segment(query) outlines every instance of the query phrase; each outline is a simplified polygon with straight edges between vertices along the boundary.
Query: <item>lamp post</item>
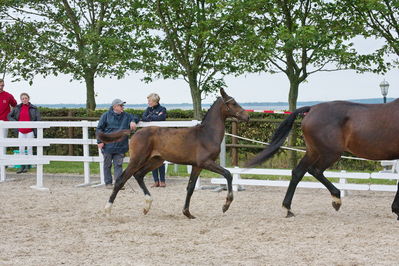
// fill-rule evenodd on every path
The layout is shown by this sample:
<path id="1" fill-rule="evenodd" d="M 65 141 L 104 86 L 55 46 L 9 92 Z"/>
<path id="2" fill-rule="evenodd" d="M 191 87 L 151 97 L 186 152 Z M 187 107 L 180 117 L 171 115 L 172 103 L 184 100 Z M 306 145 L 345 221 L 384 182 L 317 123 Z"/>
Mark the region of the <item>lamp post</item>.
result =
<path id="1" fill-rule="evenodd" d="M 386 103 L 386 97 L 388 93 L 389 84 L 385 79 L 379 84 L 381 85 L 379 85 L 381 89 L 381 93 L 383 97 L 383 102 Z"/>

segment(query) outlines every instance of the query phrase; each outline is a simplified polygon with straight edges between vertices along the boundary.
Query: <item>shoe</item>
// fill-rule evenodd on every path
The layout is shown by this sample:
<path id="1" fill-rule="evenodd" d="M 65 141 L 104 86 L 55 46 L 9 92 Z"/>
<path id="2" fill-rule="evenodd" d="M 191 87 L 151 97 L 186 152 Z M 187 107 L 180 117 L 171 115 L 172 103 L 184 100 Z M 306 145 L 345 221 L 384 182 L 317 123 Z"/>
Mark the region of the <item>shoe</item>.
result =
<path id="1" fill-rule="evenodd" d="M 27 173 L 28 171 L 26 168 L 22 170 L 22 173 Z"/>
<path id="2" fill-rule="evenodd" d="M 113 185 L 111 184 L 107 184 L 106 183 L 105 188 L 109 189 L 113 189 Z"/>
<path id="3" fill-rule="evenodd" d="M 16 173 L 18 174 L 22 173 L 26 173 L 27 171 L 25 166 L 23 164 Z"/>
<path id="4" fill-rule="evenodd" d="M 160 185 L 160 183 L 159 182 L 155 182 L 155 183 L 150 186 L 153 187 L 159 187 Z"/>
<path id="5" fill-rule="evenodd" d="M 166 183 L 164 182 L 160 182 L 159 187 L 166 187 Z"/>

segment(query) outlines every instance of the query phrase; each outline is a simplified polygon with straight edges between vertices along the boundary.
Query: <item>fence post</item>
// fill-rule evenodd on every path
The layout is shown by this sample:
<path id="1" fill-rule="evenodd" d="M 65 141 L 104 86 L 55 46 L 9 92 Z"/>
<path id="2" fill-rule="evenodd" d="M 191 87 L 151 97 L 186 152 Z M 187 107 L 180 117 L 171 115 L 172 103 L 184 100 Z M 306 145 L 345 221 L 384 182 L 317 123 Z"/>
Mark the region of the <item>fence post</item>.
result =
<path id="1" fill-rule="evenodd" d="M 226 165 L 226 146 L 225 137 L 224 135 L 222 142 L 221 141 L 220 157 L 219 155 L 220 161 L 220 166 L 224 167 L 225 169 Z"/>
<path id="2" fill-rule="evenodd" d="M 73 135 L 74 131 L 74 128 L 72 127 L 68 127 L 68 138 L 72 139 L 74 134 Z M 72 144 L 68 144 L 68 154 L 69 156 L 73 156 L 74 155 L 73 150 L 73 146 Z M 69 110 L 68 113 L 68 117 L 72 117 L 73 113 L 72 115 L 72 110 Z"/>
<path id="3" fill-rule="evenodd" d="M 237 148 L 233 145 L 236 145 L 238 142 L 236 137 L 232 136 L 232 144 L 233 144 L 231 152 L 231 160 L 232 166 L 238 166 L 238 157 Z M 237 135 L 238 131 L 238 124 L 236 121 L 232 121 L 232 135 Z"/>
<path id="4" fill-rule="evenodd" d="M 43 186 L 43 164 L 37 164 L 37 169 L 36 167 L 37 175 L 37 179 L 36 184 L 35 186 L 31 186 L 31 188 L 44 191 L 45 191 L 49 190 Z M 43 128 L 37 128 L 37 140 L 43 140 L 43 136 L 44 136 L 43 132 Z M 43 146 L 37 146 L 37 157 L 39 158 L 43 158 Z"/>
<path id="5" fill-rule="evenodd" d="M 346 184 L 347 182 L 346 178 L 339 178 L 339 183 L 342 184 Z M 347 191 L 342 189 L 341 192 L 341 198 L 345 197 L 347 195 Z M 342 170 L 341 173 L 346 173 L 346 171 L 344 170 Z"/>
<path id="6" fill-rule="evenodd" d="M 0 182 L 4 182 L 5 180 L 6 175 L 5 174 L 5 165 L 1 165 L 0 168 L 1 173 L 0 174 Z M 0 127 L 0 140 L 1 140 L 7 137 L 5 133 L 6 129 L 2 127 Z M 0 147 L 0 156 L 3 157 L 6 153 L 6 147 L 2 147 L 4 146 Z M 3 122 L 1 121 L 0 121 L 1 124 Z"/>
<path id="7" fill-rule="evenodd" d="M 105 185 L 104 170 L 104 160 L 103 155 L 101 149 L 99 149 L 99 153 L 100 161 L 99 165 L 100 169 L 100 180 L 101 185 Z"/>
<path id="8" fill-rule="evenodd" d="M 89 164 L 90 162 L 86 160 L 89 158 L 89 144 L 85 143 L 86 144 L 83 144 L 84 170 L 84 183 L 77 186 L 86 186 L 91 184 L 90 181 L 90 166 Z M 84 141 L 88 141 L 89 140 L 88 125 L 86 124 L 82 126 L 82 138 Z M 84 120 L 81 122 L 88 123 L 88 121 L 86 120 Z"/>

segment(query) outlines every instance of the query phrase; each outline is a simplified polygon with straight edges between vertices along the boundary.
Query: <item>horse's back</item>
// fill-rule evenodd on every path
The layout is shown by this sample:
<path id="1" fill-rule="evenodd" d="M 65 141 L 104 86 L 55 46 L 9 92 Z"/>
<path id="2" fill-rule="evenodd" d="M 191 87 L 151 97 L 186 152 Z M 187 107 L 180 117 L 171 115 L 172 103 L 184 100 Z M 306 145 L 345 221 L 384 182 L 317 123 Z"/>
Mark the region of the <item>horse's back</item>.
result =
<path id="1" fill-rule="evenodd" d="M 166 160 L 177 163 L 185 161 L 198 147 L 197 143 L 198 141 L 197 127 L 179 128 L 171 128 L 152 126 L 141 129 L 134 134 L 131 140 L 132 150 L 144 150 L 149 153 L 149 157 L 159 156 Z"/>
<path id="2" fill-rule="evenodd" d="M 347 151 L 361 157 L 372 159 L 386 159 L 397 158 L 399 155 L 399 102 L 397 101 L 386 104 L 364 104 L 342 101 L 335 101 L 320 104 L 313 106 L 302 122 L 302 127 L 306 142 L 312 145 L 326 146 L 331 149 L 335 149 L 340 152 Z"/>

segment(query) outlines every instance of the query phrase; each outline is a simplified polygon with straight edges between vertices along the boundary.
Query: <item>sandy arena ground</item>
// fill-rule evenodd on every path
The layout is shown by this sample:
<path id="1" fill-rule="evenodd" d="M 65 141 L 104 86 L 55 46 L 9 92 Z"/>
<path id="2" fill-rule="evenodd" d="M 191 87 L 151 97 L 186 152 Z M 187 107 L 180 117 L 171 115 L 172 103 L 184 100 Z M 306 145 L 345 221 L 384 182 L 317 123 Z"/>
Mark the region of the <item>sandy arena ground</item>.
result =
<path id="1" fill-rule="evenodd" d="M 131 179 L 125 191 L 120 191 L 113 208 L 112 217 L 108 218 L 103 215 L 103 209 L 111 191 L 104 188 L 74 187 L 83 182 L 83 177 L 67 177 L 45 176 L 45 186 L 50 188 L 50 192 L 40 192 L 29 188 L 36 182 L 33 175 L 22 176 L 9 174 L 7 178 L 15 178 L 0 184 L 0 265 L 198 265 L 399 265 L 399 222 L 389 209 L 394 196 L 393 192 L 353 192 L 344 198 L 341 210 L 337 213 L 331 206 L 331 198 L 325 189 L 298 189 L 293 202 L 294 218 L 284 218 L 286 212 L 280 207 L 286 188 L 254 187 L 247 186 L 245 191 L 236 192 L 234 201 L 226 214 L 221 213 L 227 191 L 215 192 L 208 190 L 195 191 L 191 203 L 191 213 L 198 218 L 191 221 L 181 214 L 185 196 L 186 178 L 169 178 L 167 188 L 150 188 L 154 201 L 149 214 L 143 216 L 144 197 L 136 182 Z M 147 178 L 148 185 L 152 182 Z"/>

